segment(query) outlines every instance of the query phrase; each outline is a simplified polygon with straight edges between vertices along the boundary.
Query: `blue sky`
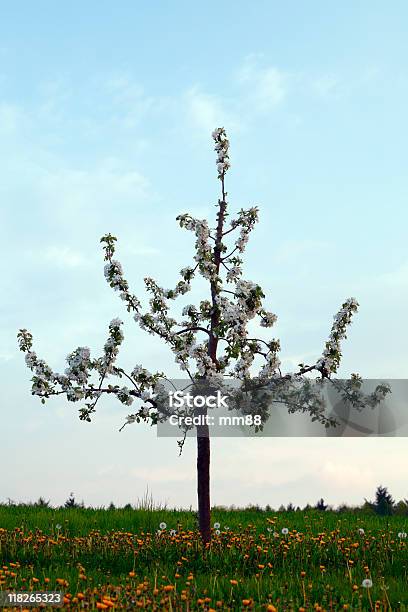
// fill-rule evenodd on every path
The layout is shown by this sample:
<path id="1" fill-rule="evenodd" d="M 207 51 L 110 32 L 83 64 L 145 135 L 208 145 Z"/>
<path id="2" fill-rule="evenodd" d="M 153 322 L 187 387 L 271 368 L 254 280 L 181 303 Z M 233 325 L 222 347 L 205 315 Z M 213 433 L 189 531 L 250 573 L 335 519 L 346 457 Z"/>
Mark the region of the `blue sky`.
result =
<path id="1" fill-rule="evenodd" d="M 260 206 L 260 220 L 247 250 L 245 276 L 260 283 L 267 296 L 266 305 L 279 316 L 274 335 L 281 340 L 283 365 L 290 370 L 301 360 L 311 361 L 320 354 L 336 311 L 346 297 L 355 296 L 361 304 L 344 347 L 342 376 L 358 370 L 365 377 L 406 378 L 408 263 L 406 244 L 408 181 L 406 167 L 408 73 L 407 4 L 360 1 L 342 3 L 208 2 L 200 6 L 185 2 L 14 3 L 0 7 L 0 222 L 3 252 L 2 297 L 0 305 L 0 360 L 2 433 L 0 499 L 33 499 L 43 494 L 59 504 L 72 491 L 89 503 L 132 502 L 149 486 L 155 498 L 176 505 L 195 505 L 194 447 L 191 442 L 180 460 L 174 440 L 156 440 L 154 430 L 134 427 L 117 434 L 126 412 L 118 403 L 102 403 L 92 426 L 78 421 L 76 406 L 55 398 L 44 407 L 30 395 L 29 373 L 16 346 L 16 330 L 26 326 L 34 335 L 36 351 L 57 370 L 63 368 L 66 354 L 80 344 L 100 352 L 110 319 L 120 315 L 126 322 L 121 364 L 130 367 L 138 363 L 178 376 L 172 358 L 161 344 L 138 330 L 104 280 L 100 236 L 109 231 L 118 236 L 118 254 L 132 288 L 141 295 L 143 277 L 150 274 L 166 287 L 174 284 L 177 271 L 192 260 L 192 237 L 178 228 L 175 218 L 181 211 L 211 217 L 219 193 L 211 130 L 224 125 L 231 141 L 231 166 L 227 183 L 231 212 L 254 205 Z M 330 503 L 357 502 L 370 495 L 378 483 L 388 484 L 398 498 L 408 494 L 398 469 L 408 458 L 404 439 L 329 440 L 215 440 L 213 446 L 213 490 L 215 503 L 306 503 L 324 495 Z"/>

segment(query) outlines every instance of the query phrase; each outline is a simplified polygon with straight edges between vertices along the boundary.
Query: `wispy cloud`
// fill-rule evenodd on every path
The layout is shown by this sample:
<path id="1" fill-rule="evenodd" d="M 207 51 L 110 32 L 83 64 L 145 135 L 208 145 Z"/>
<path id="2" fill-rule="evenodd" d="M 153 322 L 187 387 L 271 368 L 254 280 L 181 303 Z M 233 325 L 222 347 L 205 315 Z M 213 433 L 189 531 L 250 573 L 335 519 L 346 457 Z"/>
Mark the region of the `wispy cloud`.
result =
<path id="1" fill-rule="evenodd" d="M 275 262 L 281 264 L 290 262 L 294 260 L 298 261 L 300 257 L 306 259 L 313 256 L 313 254 L 322 256 L 326 252 L 330 245 L 330 243 L 326 241 L 306 239 L 302 240 L 285 240 L 276 250 L 273 257 Z"/>
<path id="2" fill-rule="evenodd" d="M 318 96 L 327 97 L 335 95 L 339 93 L 340 82 L 339 78 L 331 74 L 327 74 L 319 77 L 312 81 L 312 89 L 316 92 Z"/>
<path id="3" fill-rule="evenodd" d="M 5 102 L 1 102 L 0 105 L 0 133 L 4 133 L 9 134 L 15 132 L 18 128 L 20 126 L 22 115 L 20 108 L 16 105 Z"/>
<path id="4" fill-rule="evenodd" d="M 331 485 L 335 485 L 343 489 L 347 487 L 356 491 L 358 491 L 362 482 L 374 489 L 377 483 L 377 476 L 371 467 L 363 464 L 361 465 L 354 465 L 350 463 L 347 464 L 341 461 L 329 460 L 323 463 L 320 470 L 320 478 Z"/>
<path id="5" fill-rule="evenodd" d="M 206 93 L 200 90 L 199 86 L 195 85 L 188 90 L 185 95 L 185 100 L 187 107 L 188 118 L 194 125 L 197 128 L 208 136 L 215 127 L 222 125 L 234 126 L 236 122 L 230 111 L 226 111 L 222 101 L 217 95 Z"/>
<path id="6" fill-rule="evenodd" d="M 408 261 L 402 264 L 395 269 L 385 273 L 376 276 L 376 281 L 382 284 L 387 285 L 408 286 Z"/>
<path id="7" fill-rule="evenodd" d="M 61 268 L 74 268 L 80 266 L 86 265 L 87 261 L 86 257 L 82 254 L 74 251 L 68 247 L 58 246 L 54 245 L 46 248 L 41 253 L 44 260 Z"/>
<path id="8" fill-rule="evenodd" d="M 293 354 L 288 356 L 281 355 L 282 368 L 286 371 L 286 369 L 291 370 L 298 370 L 299 363 L 310 364 L 314 364 L 318 356 L 313 353 L 308 352 L 306 353 Z"/>
<path id="9" fill-rule="evenodd" d="M 200 85 L 196 84 L 189 88 L 184 95 L 188 120 L 207 137 L 210 132 L 217 126 L 222 125 L 228 126 L 229 133 L 243 131 L 249 119 L 257 114 L 267 112 L 281 104 L 287 95 L 288 76 L 274 66 L 261 67 L 261 55 L 252 54 L 246 57 L 235 73 L 231 75 L 231 94 L 221 95 L 206 91 Z"/>
<path id="10" fill-rule="evenodd" d="M 274 66 L 260 66 L 264 56 L 260 54 L 250 54 L 245 59 L 237 74 L 238 83 L 241 85 L 248 100 L 254 106 L 256 110 L 263 112 L 268 111 L 282 103 L 286 97 L 288 89 L 288 75 Z"/>
<path id="11" fill-rule="evenodd" d="M 139 125 L 148 112 L 155 108 L 159 103 L 159 98 L 147 94 L 144 87 L 131 75 L 127 73 L 113 75 L 99 84 L 101 91 L 102 97 L 111 107 L 114 121 L 121 123 L 125 127 L 130 128 L 134 128 Z"/>
<path id="12" fill-rule="evenodd" d="M 65 219 L 73 219 L 86 215 L 87 218 L 96 214 L 99 218 L 105 209 L 132 204 L 137 207 L 140 203 L 146 201 L 149 191 L 149 181 L 139 171 L 124 169 L 119 160 L 107 159 L 90 169 L 61 167 L 44 171 L 38 181 L 39 198 L 47 206 L 51 206 L 55 214 Z"/>
<path id="13" fill-rule="evenodd" d="M 180 469 L 176 471 L 170 467 L 157 467 L 146 468 L 142 467 L 132 468 L 130 471 L 131 476 L 134 477 L 145 479 L 151 482 L 160 483 L 183 481 L 193 481 L 195 476 L 191 474 L 190 470 L 188 468 Z"/>
<path id="14" fill-rule="evenodd" d="M 126 245 L 121 249 L 123 253 L 131 255 L 148 256 L 155 256 L 161 253 L 160 249 L 155 247 L 146 245 L 142 243 L 138 242 L 137 246 Z"/>

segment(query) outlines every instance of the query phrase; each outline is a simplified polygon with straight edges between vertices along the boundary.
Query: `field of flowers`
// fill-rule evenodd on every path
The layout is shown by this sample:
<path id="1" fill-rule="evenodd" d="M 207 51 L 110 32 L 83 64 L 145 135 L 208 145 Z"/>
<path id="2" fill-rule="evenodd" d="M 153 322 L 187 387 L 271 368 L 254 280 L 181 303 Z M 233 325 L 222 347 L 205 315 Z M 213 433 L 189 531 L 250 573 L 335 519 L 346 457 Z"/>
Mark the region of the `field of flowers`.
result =
<path id="1" fill-rule="evenodd" d="M 213 543 L 204 550 L 197 533 L 195 513 L 185 511 L 147 510 L 59 509 L 2 505 L 0 509 L 0 590 L 58 590 L 64 592 L 64 609 L 136 609 L 176 611 L 181 610 L 267 610 L 271 611 L 340 610 L 408 610 L 408 539 L 406 535 L 408 517 L 380 517 L 376 515 L 311 511 L 282 512 L 214 511 Z"/>

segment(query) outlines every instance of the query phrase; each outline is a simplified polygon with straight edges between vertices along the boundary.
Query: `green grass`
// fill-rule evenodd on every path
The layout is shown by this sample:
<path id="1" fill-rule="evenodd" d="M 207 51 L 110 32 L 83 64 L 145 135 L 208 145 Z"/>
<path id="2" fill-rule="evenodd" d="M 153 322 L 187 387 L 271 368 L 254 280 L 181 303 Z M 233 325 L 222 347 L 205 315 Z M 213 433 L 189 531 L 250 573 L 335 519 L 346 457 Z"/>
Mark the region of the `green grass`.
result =
<path id="1" fill-rule="evenodd" d="M 398 538 L 398 533 L 408 531 L 408 517 L 382 517 L 365 512 L 339 513 L 329 511 L 261 512 L 250 510 L 213 510 L 212 521 L 221 523 L 221 535 L 215 535 L 211 547 L 204 551 L 198 536 L 195 512 L 162 509 L 56 509 L 31 506 L 4 506 L 0 507 L 0 564 L 11 570 L 10 563 L 19 563 L 12 576 L 3 574 L 3 588 L 38 588 L 49 577 L 48 587 L 55 586 L 58 578 L 69 582 L 64 589 L 74 597 L 79 592 L 84 592 L 91 610 L 104 592 L 116 593 L 119 607 L 129 605 L 129 597 L 144 602 L 145 609 L 195 610 L 199 609 L 266 610 L 269 603 L 279 610 L 333 610 L 371 610 L 377 600 L 381 610 L 408 610 L 408 539 Z M 373 581 L 373 588 L 364 589 L 361 582 L 368 577 Z M 161 522 L 167 523 L 167 530 L 160 535 L 156 533 Z M 166 585 L 175 589 L 168 594 L 163 590 Z M 281 528 L 289 528 L 289 535 L 283 535 Z M 170 529 L 176 529 L 177 535 L 169 536 Z M 140 585 L 145 579 L 149 582 L 141 590 Z M 41 582 L 33 584 L 33 576 Z M 187 599 L 181 599 L 184 589 Z M 158 594 L 151 595 L 157 586 Z"/>

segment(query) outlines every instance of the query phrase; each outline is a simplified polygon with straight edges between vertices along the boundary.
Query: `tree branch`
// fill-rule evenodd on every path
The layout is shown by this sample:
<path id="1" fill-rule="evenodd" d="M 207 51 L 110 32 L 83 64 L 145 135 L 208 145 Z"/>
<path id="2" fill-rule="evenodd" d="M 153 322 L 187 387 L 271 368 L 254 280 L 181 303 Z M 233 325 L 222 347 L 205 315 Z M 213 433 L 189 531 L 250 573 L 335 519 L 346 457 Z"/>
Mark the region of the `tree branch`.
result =
<path id="1" fill-rule="evenodd" d="M 196 327 L 186 328 L 177 332 L 173 332 L 175 336 L 176 335 L 177 335 L 185 333 L 192 331 L 202 331 L 208 334 L 209 335 L 211 335 L 211 331 L 203 327 L 198 326 Z"/>

